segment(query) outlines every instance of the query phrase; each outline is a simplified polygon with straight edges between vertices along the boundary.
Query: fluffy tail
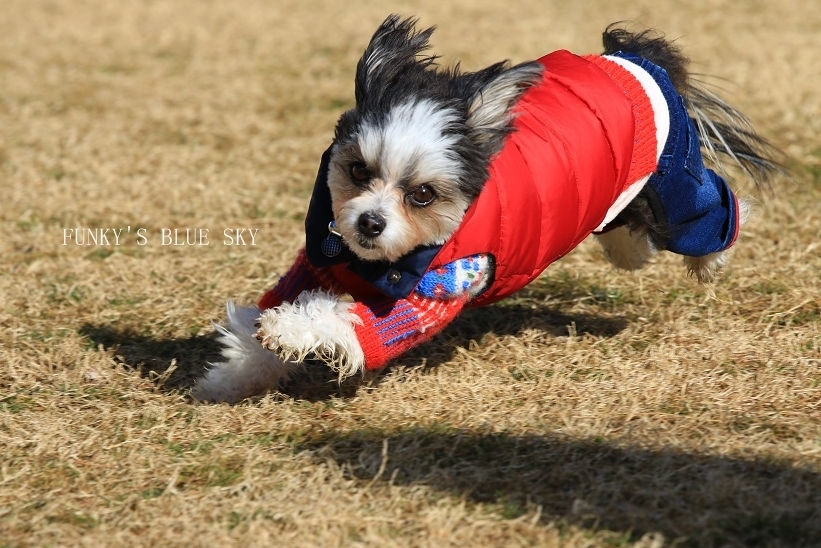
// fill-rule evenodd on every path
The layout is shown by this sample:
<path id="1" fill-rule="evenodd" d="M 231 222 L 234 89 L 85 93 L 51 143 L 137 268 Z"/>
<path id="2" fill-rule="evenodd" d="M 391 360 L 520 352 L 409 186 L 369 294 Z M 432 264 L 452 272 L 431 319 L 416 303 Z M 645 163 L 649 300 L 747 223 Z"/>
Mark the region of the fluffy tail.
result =
<path id="1" fill-rule="evenodd" d="M 608 26 L 603 35 L 604 55 L 611 54 L 621 51 L 636 54 L 665 69 L 679 94 L 683 96 L 692 119 L 699 131 L 702 146 L 714 166 L 723 170 L 719 154 L 731 159 L 752 178 L 759 189 L 770 189 L 770 181 L 777 174 L 786 172 L 777 158 L 784 156 L 778 149 L 757 134 L 748 118 L 727 103 L 703 83 L 694 78 L 688 71 L 689 60 L 684 56 L 679 48 L 651 29 L 635 33 L 619 27 L 620 23 L 615 23 Z"/>
<path id="2" fill-rule="evenodd" d="M 200 378 L 192 390 L 192 397 L 202 401 L 237 403 L 243 399 L 275 389 L 302 366 L 289 362 L 283 362 L 272 352 L 262 347 L 254 336 L 257 329 L 255 325 L 262 313 L 257 307 L 239 307 L 228 301 L 227 306 L 228 328 L 213 324 L 223 345 L 223 361 L 211 365 L 204 377 Z"/>

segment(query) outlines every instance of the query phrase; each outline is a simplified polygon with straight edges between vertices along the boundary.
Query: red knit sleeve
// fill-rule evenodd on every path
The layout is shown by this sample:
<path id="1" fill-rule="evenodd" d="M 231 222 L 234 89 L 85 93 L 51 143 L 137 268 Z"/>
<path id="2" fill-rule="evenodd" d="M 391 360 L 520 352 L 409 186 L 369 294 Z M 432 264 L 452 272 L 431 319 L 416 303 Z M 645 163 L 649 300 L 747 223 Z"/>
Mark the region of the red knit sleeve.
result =
<path id="1" fill-rule="evenodd" d="M 287 273 L 281 277 L 277 284 L 263 295 L 258 302 L 258 306 L 262 311 L 279 306 L 284 302 L 291 302 L 303 291 L 320 288 L 327 289 L 335 289 L 335 284 L 328 268 L 315 268 L 308 260 L 304 249 L 300 249 L 294 263 Z"/>
<path id="2" fill-rule="evenodd" d="M 395 300 L 387 298 L 375 299 L 356 303 L 353 311 L 362 320 L 362 324 L 355 327 L 358 340 L 365 355 L 365 369 L 374 370 L 384 367 L 388 361 L 400 355 L 409 349 L 430 339 L 452 321 L 460 312 L 467 302 L 467 298 L 449 299 L 429 299 L 413 293 L 406 299 Z"/>

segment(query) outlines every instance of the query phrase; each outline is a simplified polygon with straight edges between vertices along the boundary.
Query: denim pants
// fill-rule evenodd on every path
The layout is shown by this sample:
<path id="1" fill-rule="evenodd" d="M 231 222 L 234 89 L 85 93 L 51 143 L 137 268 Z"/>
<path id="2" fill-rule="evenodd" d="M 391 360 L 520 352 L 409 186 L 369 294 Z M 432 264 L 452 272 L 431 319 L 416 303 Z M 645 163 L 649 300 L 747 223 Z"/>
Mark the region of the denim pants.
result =
<path id="1" fill-rule="evenodd" d="M 729 248 L 735 241 L 739 230 L 738 200 L 724 179 L 714 171 L 705 167 L 701 151 L 698 130 L 687 112 L 684 99 L 678 94 L 664 69 L 634 54 L 620 52 L 615 55 L 638 65 L 652 76 L 660 88 L 668 105 L 670 116 L 670 131 L 655 173 L 650 178 L 647 184 L 652 210 L 660 227 L 666 227 L 666 250 L 683 255 L 697 257 Z"/>

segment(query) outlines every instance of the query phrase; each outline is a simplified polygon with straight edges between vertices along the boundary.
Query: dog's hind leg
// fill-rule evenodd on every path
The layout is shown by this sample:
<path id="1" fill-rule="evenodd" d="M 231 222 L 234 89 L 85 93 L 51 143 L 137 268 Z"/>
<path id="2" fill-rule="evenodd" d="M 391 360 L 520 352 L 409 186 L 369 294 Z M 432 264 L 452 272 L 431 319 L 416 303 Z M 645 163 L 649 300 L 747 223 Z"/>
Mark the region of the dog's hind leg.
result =
<path id="1" fill-rule="evenodd" d="M 684 263 L 688 271 L 691 275 L 695 276 L 699 283 L 706 284 L 713 283 L 724 267 L 728 264 L 733 247 L 724 250 L 711 253 L 700 257 L 684 256 Z M 739 199 L 738 204 L 738 212 L 739 226 L 743 227 L 749 217 L 751 209 L 751 204 L 749 199 Z"/>
<path id="2" fill-rule="evenodd" d="M 644 266 L 650 258 L 656 254 L 657 250 L 653 244 L 647 230 L 642 228 L 630 229 L 626 226 L 619 226 L 608 231 L 595 234 L 596 239 L 603 249 L 605 256 L 615 267 L 626 270 L 635 270 Z"/>
<path id="3" fill-rule="evenodd" d="M 724 267 L 729 261 L 731 249 L 715 252 L 699 257 L 684 256 L 684 263 L 689 273 L 696 278 L 699 283 L 704 284 L 710 284 L 714 282 Z"/>

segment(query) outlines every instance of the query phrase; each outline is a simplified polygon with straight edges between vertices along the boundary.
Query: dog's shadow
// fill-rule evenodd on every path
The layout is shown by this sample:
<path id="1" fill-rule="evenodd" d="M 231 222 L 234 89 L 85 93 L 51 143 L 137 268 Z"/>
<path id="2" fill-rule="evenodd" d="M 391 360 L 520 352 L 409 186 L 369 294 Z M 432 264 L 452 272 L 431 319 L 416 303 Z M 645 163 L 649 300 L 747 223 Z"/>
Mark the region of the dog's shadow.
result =
<path id="1" fill-rule="evenodd" d="M 156 382 L 163 391 L 181 391 L 191 387 L 209 362 L 219 361 L 222 347 L 214 334 L 202 335 L 195 335 L 185 338 L 170 338 L 164 339 L 137 332 L 130 328 L 121 329 L 108 325 L 84 324 L 78 332 L 97 347 L 102 347 L 107 350 L 113 352 L 119 362 Z"/>
<path id="2" fill-rule="evenodd" d="M 386 431 L 323 432 L 296 445 L 295 450 L 305 452 L 320 462 L 335 461 L 348 478 L 364 484 L 384 483 L 394 486 L 422 486 L 466 500 L 470 504 L 498 504 L 498 513 L 510 520 L 523 516 L 546 525 L 569 523 L 586 528 L 609 530 L 620 534 L 619 546 L 657 532 L 665 536 L 650 545 L 705 546 L 818 546 L 821 541 L 821 474 L 815 469 L 765 459 L 700 454 L 669 448 L 646 448 L 600 439 L 574 439 L 554 434 L 483 433 L 438 427 L 427 427 Z"/>
<path id="3" fill-rule="evenodd" d="M 538 299 L 523 298 L 507 303 L 466 310 L 441 333 L 432 339 L 431 343 L 410 350 L 401 360 L 405 363 L 412 363 L 422 361 L 429 367 L 435 367 L 450 360 L 458 348 L 469 347 L 474 344 L 481 344 L 486 336 L 491 335 L 499 337 L 519 334 L 524 330 L 532 330 L 555 337 L 588 335 L 598 338 L 608 338 L 614 336 L 628 326 L 628 320 L 623 316 L 611 316 L 580 313 L 566 313 L 554 308 L 549 304 L 534 304 Z"/>
<path id="4" fill-rule="evenodd" d="M 475 344 L 489 334 L 497 336 L 515 335 L 526 329 L 534 329 L 553 336 L 566 336 L 571 328 L 577 335 L 588 334 L 595 337 L 611 337 L 625 328 L 628 322 L 624 317 L 586 314 L 567 314 L 547 304 L 556 286 L 536 283 L 521 295 L 501 304 L 466 311 L 431 341 L 413 349 L 394 363 L 409 365 L 423 364 L 427 367 L 435 367 L 450 360 L 459 349 Z M 164 339 L 126 329 L 121 330 L 111 325 L 85 324 L 79 332 L 97 347 L 101 345 L 114 353 L 122 363 L 156 382 L 164 392 L 182 392 L 192 387 L 197 379 L 203 375 L 208 365 L 221 359 L 221 347 L 214 334 Z M 380 382 L 382 374 L 351 377 L 339 384 L 335 374 L 322 364 L 308 361 L 303 372 L 281 388 L 281 392 L 293 398 L 311 401 L 353 397 L 364 382 L 371 386 Z M 565 302 L 584 297 L 586 290 L 571 284 L 562 285 L 561 301 Z"/>

